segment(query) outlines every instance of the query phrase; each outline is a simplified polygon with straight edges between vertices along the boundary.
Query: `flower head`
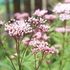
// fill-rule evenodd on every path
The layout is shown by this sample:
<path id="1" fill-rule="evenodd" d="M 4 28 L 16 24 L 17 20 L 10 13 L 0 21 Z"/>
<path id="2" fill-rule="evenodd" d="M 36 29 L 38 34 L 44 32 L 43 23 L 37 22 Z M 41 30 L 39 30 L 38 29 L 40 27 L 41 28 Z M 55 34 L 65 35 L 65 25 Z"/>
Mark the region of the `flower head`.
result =
<path id="1" fill-rule="evenodd" d="M 41 17 L 42 16 L 44 15 L 49 11 L 45 10 L 41 10 L 39 9 L 35 11 L 33 15 Z"/>
<path id="2" fill-rule="evenodd" d="M 50 27 L 51 26 L 49 26 L 45 24 L 41 24 L 39 27 L 40 30 L 44 32 L 48 32 L 48 31 Z"/>
<path id="3" fill-rule="evenodd" d="M 70 15 L 68 14 L 60 14 L 59 19 L 63 21 L 65 20 L 69 20 L 70 19 Z"/>
<path id="4" fill-rule="evenodd" d="M 54 7 L 53 12 L 58 13 L 70 13 L 70 3 L 59 3 Z"/>
<path id="5" fill-rule="evenodd" d="M 11 36 L 17 36 L 18 37 L 23 36 L 24 33 L 28 33 L 32 32 L 32 28 L 29 23 L 27 23 L 23 20 L 16 20 L 15 22 L 8 24 L 5 25 L 5 31 Z"/>
<path id="6" fill-rule="evenodd" d="M 29 14 L 27 13 L 15 13 L 14 17 L 16 17 L 14 18 L 21 20 L 19 19 L 24 19 L 24 20 L 28 18 L 29 16 Z"/>
<path id="7" fill-rule="evenodd" d="M 56 16 L 51 14 L 47 15 L 49 14 L 45 15 L 45 19 L 49 20 L 53 20 L 56 19 Z"/>

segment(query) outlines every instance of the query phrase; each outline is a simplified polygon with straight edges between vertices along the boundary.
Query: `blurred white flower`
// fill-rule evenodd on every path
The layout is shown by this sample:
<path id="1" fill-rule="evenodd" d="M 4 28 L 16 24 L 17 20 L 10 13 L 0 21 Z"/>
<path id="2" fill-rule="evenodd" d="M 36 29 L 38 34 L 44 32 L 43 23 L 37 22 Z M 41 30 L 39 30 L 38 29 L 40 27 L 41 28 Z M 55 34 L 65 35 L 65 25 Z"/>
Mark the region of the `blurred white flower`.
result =
<path id="1" fill-rule="evenodd" d="M 60 14 L 59 17 L 60 20 L 64 21 L 65 20 L 69 20 L 70 18 L 70 14 Z"/>
<path id="2" fill-rule="evenodd" d="M 69 15 L 70 11 L 70 3 L 59 3 L 54 7 L 53 12 L 60 14 L 61 13 L 68 13 Z"/>

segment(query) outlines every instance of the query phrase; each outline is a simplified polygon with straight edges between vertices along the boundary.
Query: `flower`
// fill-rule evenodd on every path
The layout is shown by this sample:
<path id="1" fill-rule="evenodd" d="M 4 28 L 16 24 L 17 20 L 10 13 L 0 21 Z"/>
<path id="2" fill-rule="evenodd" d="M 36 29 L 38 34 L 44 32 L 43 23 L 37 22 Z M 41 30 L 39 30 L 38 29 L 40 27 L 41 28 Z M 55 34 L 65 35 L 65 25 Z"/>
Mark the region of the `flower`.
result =
<path id="1" fill-rule="evenodd" d="M 55 31 L 58 32 L 65 32 L 65 28 L 63 27 L 58 27 L 60 28 L 56 28 Z"/>
<path id="2" fill-rule="evenodd" d="M 22 43 L 26 44 L 24 45 L 29 45 L 30 39 L 27 37 L 25 37 L 22 41 Z"/>
<path id="3" fill-rule="evenodd" d="M 24 19 L 24 20 L 28 18 L 29 16 L 29 14 L 25 12 L 23 13 L 15 13 L 14 17 L 16 17 L 14 18 L 21 20 L 19 19 Z"/>
<path id="4" fill-rule="evenodd" d="M 34 46 L 35 46 L 32 50 L 33 53 L 42 52 L 46 53 L 47 54 L 51 53 L 52 54 L 56 52 L 57 51 L 54 47 L 50 47 L 49 49 L 48 44 L 48 43 L 44 41 L 37 41 Z"/>
<path id="5" fill-rule="evenodd" d="M 53 12 L 58 13 L 60 13 L 64 11 L 64 9 L 62 3 L 58 3 L 57 6 L 56 4 L 53 10 Z"/>
<path id="6" fill-rule="evenodd" d="M 54 7 L 53 12 L 60 14 L 61 13 L 65 13 L 69 14 L 70 12 L 70 3 L 59 3 Z"/>
<path id="7" fill-rule="evenodd" d="M 59 14 L 59 19 L 63 21 L 65 20 L 69 20 L 70 18 L 70 3 L 59 3 L 54 7 L 53 12 L 54 12 L 58 14 Z"/>
<path id="8" fill-rule="evenodd" d="M 47 54 L 50 53 L 52 54 L 56 52 L 57 50 L 53 47 L 48 47 L 48 42 L 47 42 L 42 39 L 32 38 L 33 39 L 29 40 L 29 45 L 32 46 L 33 46 L 32 51 L 32 53 L 43 52 Z"/>
<path id="9" fill-rule="evenodd" d="M 43 41 L 44 40 L 48 40 L 49 37 L 44 33 L 42 36 Z"/>
<path id="10" fill-rule="evenodd" d="M 64 21 L 65 20 L 69 20 L 70 19 L 70 15 L 68 14 L 60 14 L 59 17 L 60 20 Z"/>
<path id="11" fill-rule="evenodd" d="M 14 16 L 16 19 L 21 19 L 21 14 L 19 13 L 15 13 Z"/>
<path id="12" fill-rule="evenodd" d="M 35 26 L 42 24 L 43 24 L 47 21 L 43 18 L 38 18 L 32 17 L 28 19 L 28 22 L 32 24 L 33 25 L 37 25 Z"/>
<path id="13" fill-rule="evenodd" d="M 8 24 L 5 25 L 5 31 L 11 36 L 15 36 L 19 37 L 23 36 L 24 33 L 28 33 L 32 32 L 32 28 L 29 23 L 24 22 L 24 20 L 17 20 L 12 23 Z"/>
<path id="14" fill-rule="evenodd" d="M 42 32 L 39 31 L 37 32 L 33 35 L 33 37 L 38 39 L 42 38 Z"/>
<path id="15" fill-rule="evenodd" d="M 29 43 L 30 46 L 36 47 L 40 42 L 38 39 L 34 38 L 32 38 Z"/>
<path id="16" fill-rule="evenodd" d="M 49 37 L 46 35 L 47 34 L 40 31 L 36 32 L 33 36 L 33 38 L 34 38 L 42 40 L 46 40 L 44 41 L 48 40 Z"/>
<path id="17" fill-rule="evenodd" d="M 41 9 L 37 9 L 34 13 L 33 15 L 39 16 L 40 10 Z"/>
<path id="18" fill-rule="evenodd" d="M 54 30 L 57 32 L 70 32 L 70 27 L 68 26 L 65 27 L 67 28 L 61 27 L 59 27 Z"/>
<path id="19" fill-rule="evenodd" d="M 51 26 L 49 26 L 46 24 L 41 24 L 39 27 L 40 30 L 44 32 L 48 32 L 48 31 L 50 27 Z"/>
<path id="20" fill-rule="evenodd" d="M 45 17 L 44 15 L 45 19 L 49 20 L 53 20 L 56 19 L 56 16 L 52 14 L 47 15 L 49 14 L 45 15 Z"/>
<path id="21" fill-rule="evenodd" d="M 40 12 L 40 16 L 44 16 L 43 15 L 47 14 L 48 11 L 46 10 L 41 10 Z"/>
<path id="22" fill-rule="evenodd" d="M 28 19 L 28 22 L 32 24 L 36 25 L 40 23 L 39 19 L 35 18 L 36 17 L 32 17 Z"/>
<path id="23" fill-rule="evenodd" d="M 39 16 L 40 17 L 44 15 L 48 12 L 47 10 L 43 10 L 37 9 L 34 13 L 33 15 L 35 16 Z"/>

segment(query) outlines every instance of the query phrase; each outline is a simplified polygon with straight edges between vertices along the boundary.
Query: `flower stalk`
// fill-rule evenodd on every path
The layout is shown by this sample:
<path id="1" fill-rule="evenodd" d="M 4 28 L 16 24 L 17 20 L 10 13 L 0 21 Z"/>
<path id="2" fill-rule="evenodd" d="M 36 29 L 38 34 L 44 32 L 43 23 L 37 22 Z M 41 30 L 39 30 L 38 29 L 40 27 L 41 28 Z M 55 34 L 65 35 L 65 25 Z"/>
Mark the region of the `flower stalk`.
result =
<path id="1" fill-rule="evenodd" d="M 21 70 L 21 64 L 20 53 L 19 42 L 20 44 L 19 39 L 16 39 L 16 46 L 17 58 L 18 62 L 19 70 Z"/>

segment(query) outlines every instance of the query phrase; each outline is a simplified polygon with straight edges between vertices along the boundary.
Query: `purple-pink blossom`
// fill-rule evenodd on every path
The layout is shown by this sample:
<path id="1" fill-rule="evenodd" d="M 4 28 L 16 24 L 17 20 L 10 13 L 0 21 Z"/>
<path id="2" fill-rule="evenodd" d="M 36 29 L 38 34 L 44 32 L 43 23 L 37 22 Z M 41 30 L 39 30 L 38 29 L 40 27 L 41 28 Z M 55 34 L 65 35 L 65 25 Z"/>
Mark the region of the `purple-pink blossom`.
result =
<path id="1" fill-rule="evenodd" d="M 42 32 L 39 31 L 37 32 L 33 35 L 33 37 L 38 39 L 42 38 Z"/>
<path id="2" fill-rule="evenodd" d="M 47 10 L 43 10 L 37 9 L 34 13 L 33 15 L 38 16 L 40 17 L 45 15 L 48 11 Z"/>
<path id="3" fill-rule="evenodd" d="M 44 32 L 48 32 L 48 31 L 50 27 L 49 25 L 45 24 L 41 24 L 39 27 L 40 30 Z"/>
<path id="4" fill-rule="evenodd" d="M 25 13 L 15 13 L 14 18 L 15 16 L 15 18 L 20 20 L 21 19 L 27 19 L 29 16 L 29 14 L 24 12 Z"/>
<path id="5" fill-rule="evenodd" d="M 32 17 L 28 19 L 28 23 L 29 22 L 34 25 L 36 25 L 40 23 L 39 19 Z"/>
<path id="6" fill-rule="evenodd" d="M 24 33 L 28 33 L 32 32 L 32 28 L 29 23 L 27 23 L 23 20 L 16 20 L 15 22 L 8 24 L 5 25 L 5 31 L 11 36 L 19 36 L 17 37 L 23 36 Z"/>
<path id="7" fill-rule="evenodd" d="M 52 14 L 48 14 L 44 16 L 46 20 L 52 20 L 56 19 L 56 16 Z"/>
<path id="8" fill-rule="evenodd" d="M 50 53 L 54 54 L 52 53 L 56 53 L 56 49 L 54 47 L 50 47 L 49 49 L 48 44 L 49 43 L 42 41 L 39 43 L 38 43 L 36 47 L 32 49 L 32 51 L 33 53 L 38 52 L 43 52 L 47 54 Z"/>

